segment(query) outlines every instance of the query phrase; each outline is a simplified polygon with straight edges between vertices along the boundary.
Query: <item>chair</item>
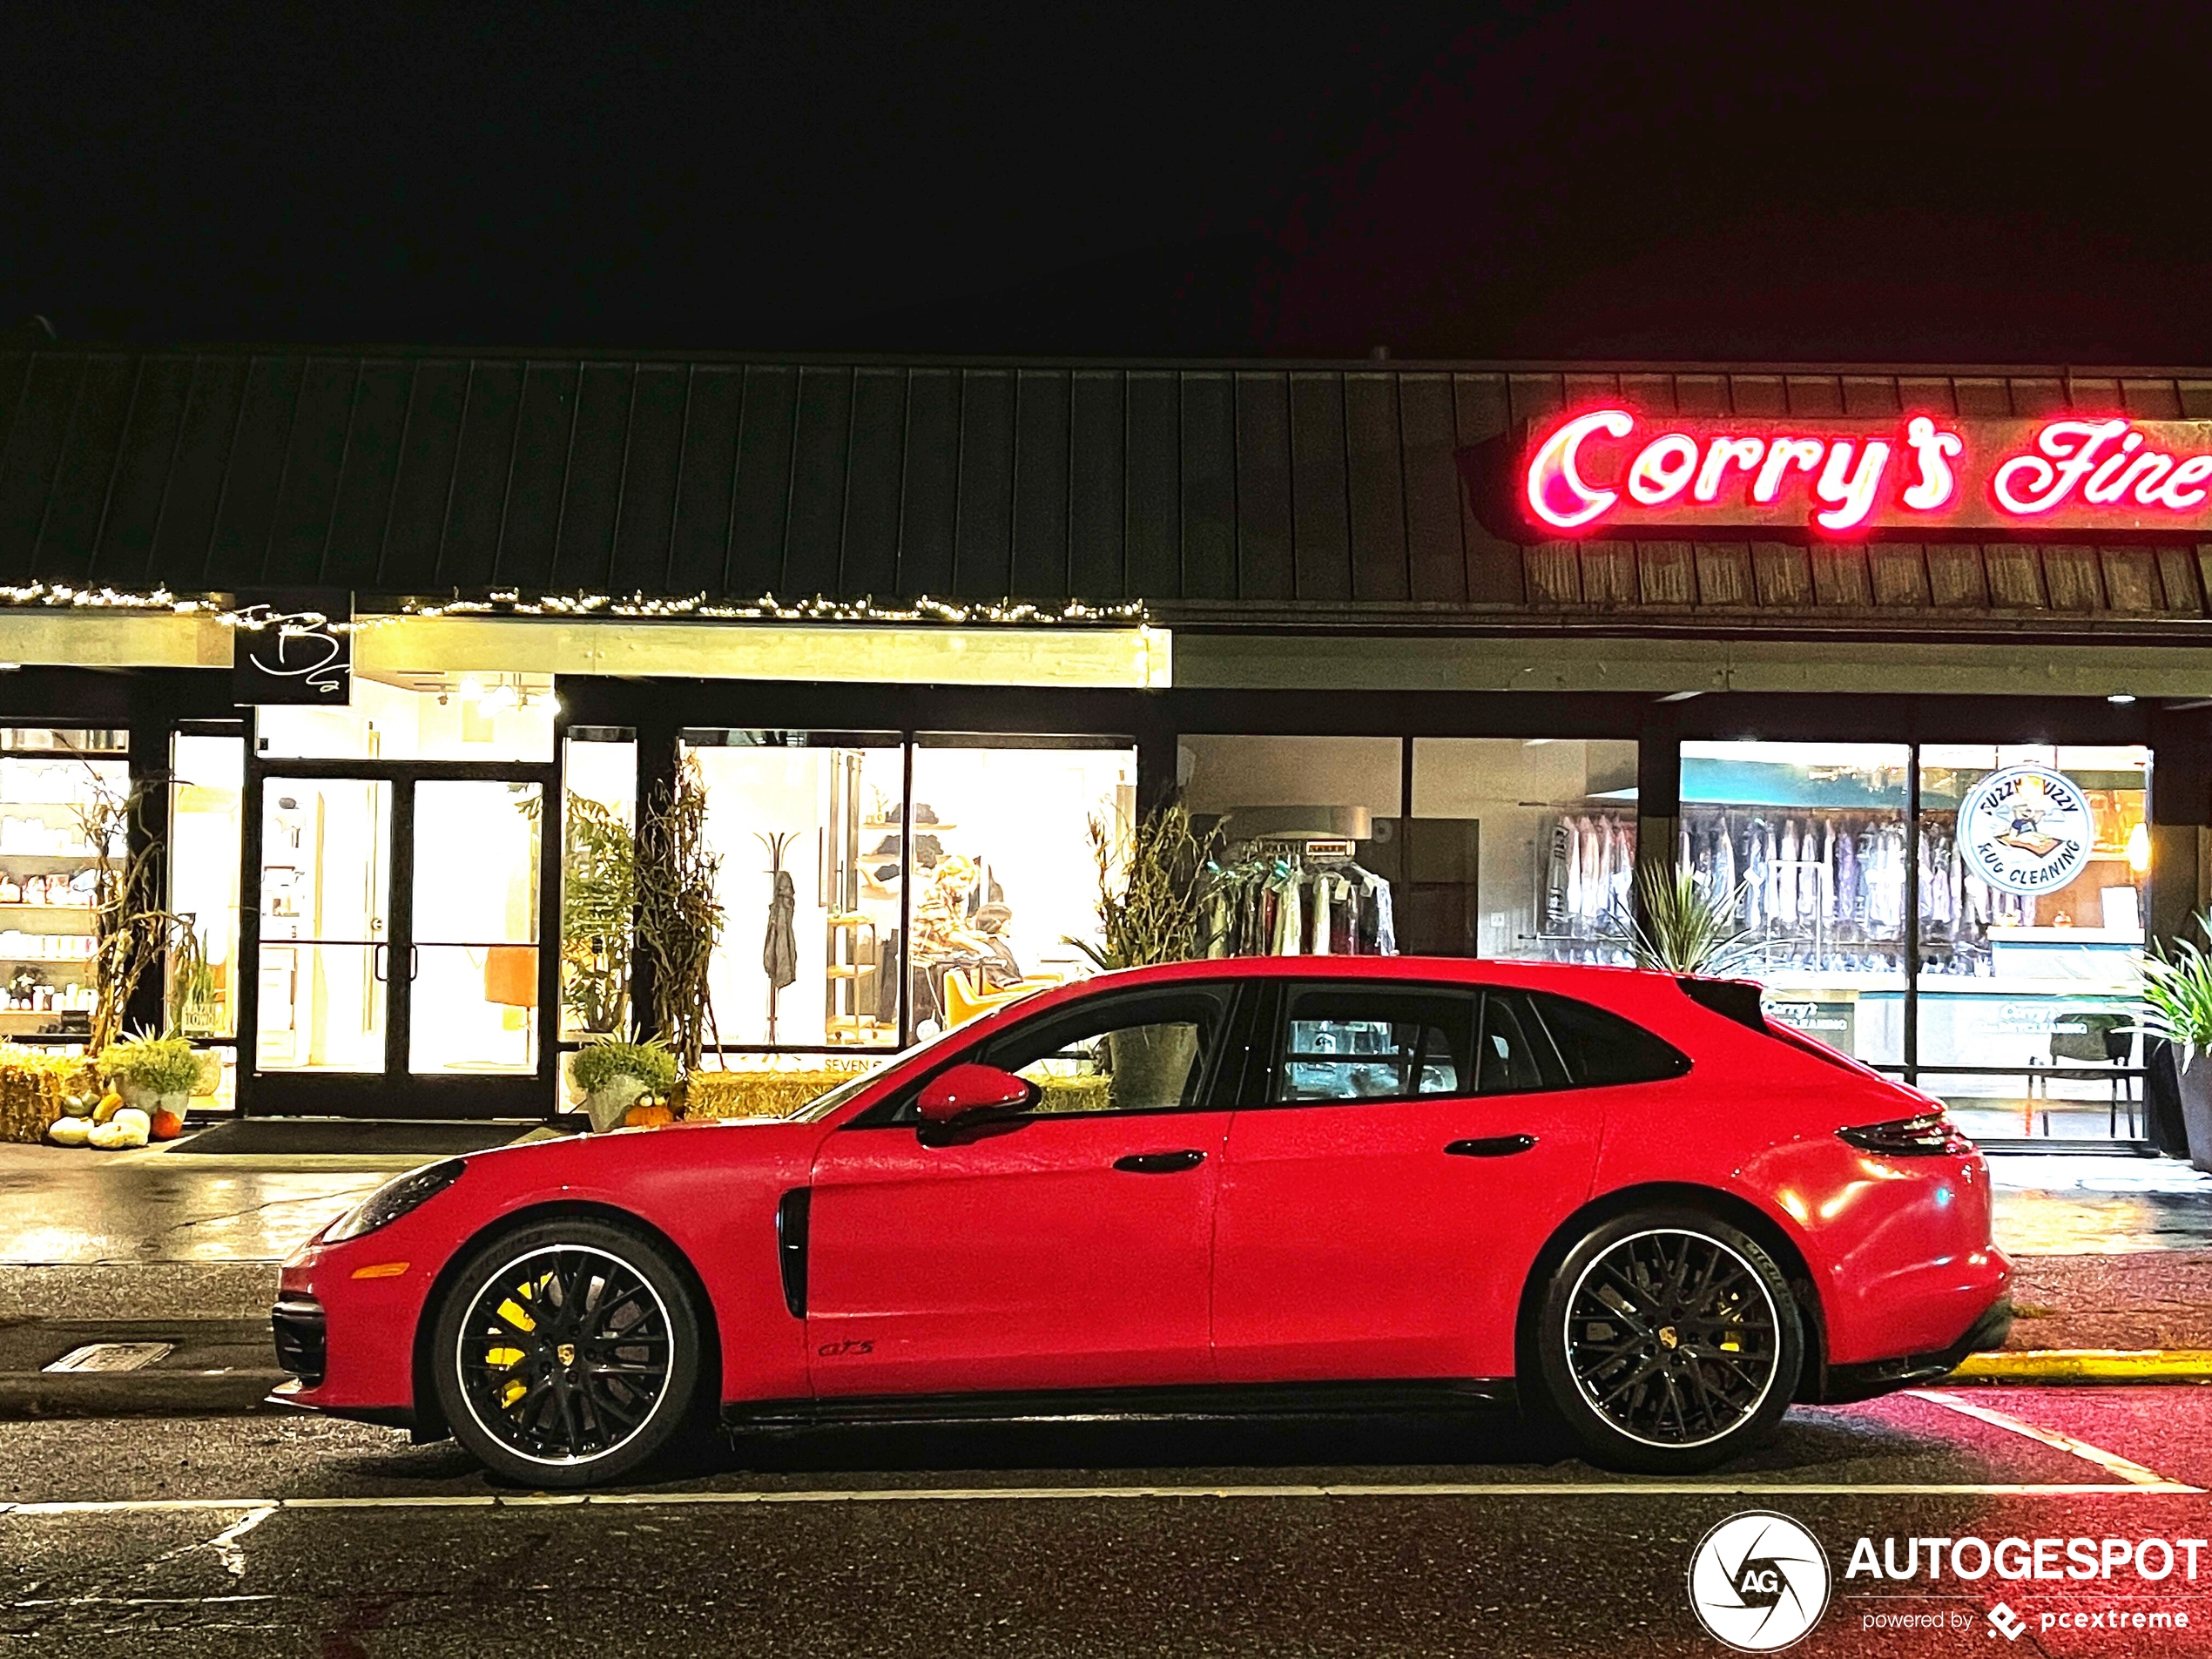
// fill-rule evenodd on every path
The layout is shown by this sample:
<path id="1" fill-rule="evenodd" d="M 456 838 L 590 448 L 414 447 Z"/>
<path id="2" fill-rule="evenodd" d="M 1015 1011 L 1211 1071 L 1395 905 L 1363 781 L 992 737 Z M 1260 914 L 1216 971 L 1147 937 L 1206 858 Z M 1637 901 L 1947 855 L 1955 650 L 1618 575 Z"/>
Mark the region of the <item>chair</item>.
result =
<path id="1" fill-rule="evenodd" d="M 2132 1079 L 2124 1076 L 2124 1068 L 2133 1051 L 2134 1032 L 2130 1016 L 2121 1012 L 2081 1010 L 2061 1013 L 2049 1035 L 2053 1064 L 2064 1061 L 2084 1064 L 2107 1064 L 2114 1068 L 2110 1082 L 2107 1134 L 2117 1137 L 2117 1118 L 2124 1085 L 2130 1124 L 2130 1138 L 2138 1134 L 2136 1105 Z M 2045 1133 L 2048 1133 L 2047 1110 Z"/>
<path id="2" fill-rule="evenodd" d="M 948 969 L 944 977 L 946 1028 L 961 1025 L 990 1011 L 1062 982 L 1055 976 L 1030 976 L 1012 986 L 995 990 L 981 988 L 969 969 Z"/>

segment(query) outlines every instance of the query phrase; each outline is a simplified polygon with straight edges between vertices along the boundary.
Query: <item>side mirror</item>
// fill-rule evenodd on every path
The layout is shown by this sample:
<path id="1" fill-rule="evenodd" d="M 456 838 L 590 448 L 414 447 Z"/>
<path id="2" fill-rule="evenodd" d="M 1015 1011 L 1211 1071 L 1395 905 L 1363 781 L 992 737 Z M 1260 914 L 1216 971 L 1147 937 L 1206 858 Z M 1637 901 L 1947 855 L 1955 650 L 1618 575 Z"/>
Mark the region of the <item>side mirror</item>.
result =
<path id="1" fill-rule="evenodd" d="M 1034 1086 L 1020 1076 L 992 1066 L 972 1062 L 957 1064 L 932 1080 L 922 1090 L 917 1100 L 917 1111 L 925 1126 L 948 1128 L 1026 1110 L 1036 1096 Z"/>

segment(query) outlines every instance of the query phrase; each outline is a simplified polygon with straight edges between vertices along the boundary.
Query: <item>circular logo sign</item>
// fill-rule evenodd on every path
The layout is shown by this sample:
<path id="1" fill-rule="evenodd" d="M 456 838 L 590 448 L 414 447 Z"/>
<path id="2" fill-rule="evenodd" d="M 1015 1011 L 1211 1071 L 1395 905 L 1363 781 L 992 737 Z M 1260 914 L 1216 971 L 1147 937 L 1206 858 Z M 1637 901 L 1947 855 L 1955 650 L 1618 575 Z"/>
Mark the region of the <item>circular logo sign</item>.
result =
<path id="1" fill-rule="evenodd" d="M 2093 846 L 2095 826 L 2084 794 L 2066 774 L 2043 766 L 2022 765 L 1992 772 L 1973 786 L 1959 806 L 1957 837 L 1969 867 L 1984 881 L 2005 892 L 2031 895 L 2053 892 L 2078 876 Z"/>
<path id="2" fill-rule="evenodd" d="M 1831 1588 L 1830 1567 L 1824 1548 L 1806 1528 L 1789 1516 L 1755 1510 L 1733 1515 L 1707 1533 L 1694 1552 L 1688 1580 L 1690 1606 L 1708 1633 L 1730 1647 L 1746 1652 L 1767 1653 L 1790 1647 L 1810 1632 L 1825 1611 Z"/>

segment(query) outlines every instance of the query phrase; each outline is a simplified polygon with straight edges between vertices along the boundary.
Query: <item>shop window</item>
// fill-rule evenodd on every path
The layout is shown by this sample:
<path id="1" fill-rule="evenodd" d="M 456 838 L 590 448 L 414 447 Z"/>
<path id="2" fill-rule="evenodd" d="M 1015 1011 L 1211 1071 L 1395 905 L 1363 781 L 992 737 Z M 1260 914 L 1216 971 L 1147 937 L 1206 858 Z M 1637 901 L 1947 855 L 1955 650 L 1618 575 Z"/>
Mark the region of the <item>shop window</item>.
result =
<path id="1" fill-rule="evenodd" d="M 388 974 L 392 971 L 388 910 L 393 784 L 377 779 L 270 778 L 264 784 L 260 884 L 261 905 L 256 1054 L 259 1069 L 268 1071 L 381 1072 L 385 1066 Z M 462 874 L 474 873 L 470 860 L 448 860 Z"/>
<path id="2" fill-rule="evenodd" d="M 0 730 L 0 1036 L 66 1041 L 86 1034 L 96 1000 L 92 969 L 95 894 L 104 859 L 119 862 L 125 852 L 118 839 L 99 846 L 88 839 L 95 820 L 115 822 L 114 810 L 128 799 L 129 785 L 125 734 L 120 731 L 15 727 Z"/>
<path id="3" fill-rule="evenodd" d="M 906 871 L 903 748 L 897 734 L 695 730 L 683 733 L 685 764 L 696 766 L 707 792 L 707 839 L 719 862 L 717 890 L 725 918 L 710 976 L 715 1031 L 725 1046 L 803 1048 L 898 1046 L 900 1015 L 899 975 Z M 926 875 L 942 858 L 955 826 L 923 807 L 916 813 L 914 840 Z"/>
<path id="4" fill-rule="evenodd" d="M 2145 934 L 2150 753 L 2144 748 L 1928 745 L 1920 749 L 1919 1059 L 1921 1085 L 1952 1103 L 1973 1133 L 1993 1135 L 2051 1132 L 2099 1137 L 2140 1120 L 2140 1038 L 2130 1029 Z"/>
<path id="5" fill-rule="evenodd" d="M 913 755 L 913 850 L 907 911 L 912 934 L 909 996 L 916 1035 L 927 1035 L 1013 995 L 1083 976 L 1092 969 L 1089 958 L 1075 941 L 1100 943 L 1094 832 L 1118 837 L 1136 816 L 1136 755 L 1124 740 L 921 734 Z"/>
<path id="6" fill-rule="evenodd" d="M 1223 875 L 1206 925 L 1212 954 L 1390 954 L 1401 949 L 1399 918 L 1404 747 L 1399 738 L 1184 734 L 1178 752 L 1178 782 L 1195 821 L 1221 830 Z"/>
<path id="7" fill-rule="evenodd" d="M 563 916 L 560 955 L 562 1036 L 571 1039 L 600 1035 L 627 1035 L 631 1029 L 630 987 L 633 941 L 634 867 L 637 750 L 633 732 L 626 728 L 571 728 L 565 746 L 563 839 Z"/>
<path id="8" fill-rule="evenodd" d="M 1685 742 L 1682 746 L 1682 810 L 1676 859 L 1705 893 L 1729 907 L 1730 928 L 1750 951 L 1743 970 L 1765 985 L 1767 1015 L 1872 1064 L 1900 1064 L 1905 1056 L 1906 888 L 1912 872 L 1907 819 L 1909 750 L 1905 745 L 1743 742 Z"/>
<path id="9" fill-rule="evenodd" d="M 183 1034 L 193 1038 L 231 1038 L 237 1035 L 239 921 L 245 745 L 242 737 L 179 733 L 172 740 L 168 857 L 169 907 L 190 928 L 194 948 L 170 960 L 169 999 Z"/>
<path id="10" fill-rule="evenodd" d="M 1397 929 L 1399 948 L 1407 953 L 1606 962 L 1627 961 L 1621 941 L 1631 915 L 1637 828 L 1637 745 L 1634 741 L 1530 738 L 1416 738 L 1413 744 L 1413 802 L 1402 853 L 1404 880 Z"/>
<path id="11" fill-rule="evenodd" d="M 347 706 L 272 706 L 257 710 L 256 732 L 260 753 L 269 758 L 547 762 L 553 759 L 555 697 L 550 676 L 512 673 L 392 672 L 375 677 L 356 671 Z"/>
<path id="12" fill-rule="evenodd" d="M 537 784 L 491 779 L 424 779 L 414 784 L 413 946 L 405 969 L 411 978 L 408 1069 L 416 1074 L 463 1072 L 528 1075 L 537 1069 L 539 859 L 542 792 Z M 451 856 L 457 846 L 469 849 L 466 859 Z"/>

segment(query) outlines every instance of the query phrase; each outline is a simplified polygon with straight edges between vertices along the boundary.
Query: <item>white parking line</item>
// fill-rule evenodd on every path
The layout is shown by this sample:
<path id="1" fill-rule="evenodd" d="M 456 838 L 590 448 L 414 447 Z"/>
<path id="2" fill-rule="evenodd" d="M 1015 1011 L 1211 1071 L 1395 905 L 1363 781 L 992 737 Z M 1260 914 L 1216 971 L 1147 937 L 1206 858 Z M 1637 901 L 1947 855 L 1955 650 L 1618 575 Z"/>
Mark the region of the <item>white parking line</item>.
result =
<path id="1" fill-rule="evenodd" d="M 1788 1498 L 1863 1496 L 2050 1498 L 2199 1494 L 2200 1488 L 2153 1476 L 2125 1483 L 1913 1483 L 1723 1480 L 1194 1486 L 829 1488 L 725 1491 L 442 1495 L 413 1494 L 336 1497 L 67 1501 L 0 1504 L 0 1516 L 27 1519 L 266 1509 L 287 1511 L 407 1510 L 451 1508 L 633 1507 L 995 1501 L 1116 1502 L 1192 1499 L 1235 1500 L 1642 1497 L 1688 1496 Z"/>
<path id="2" fill-rule="evenodd" d="M 1932 1390 L 1907 1390 L 1907 1394 L 2042 1443 L 2087 1460 L 2139 1488 L 2175 1489 L 2175 1485 L 2140 1464 L 2072 1437 L 1952 1394 Z"/>

